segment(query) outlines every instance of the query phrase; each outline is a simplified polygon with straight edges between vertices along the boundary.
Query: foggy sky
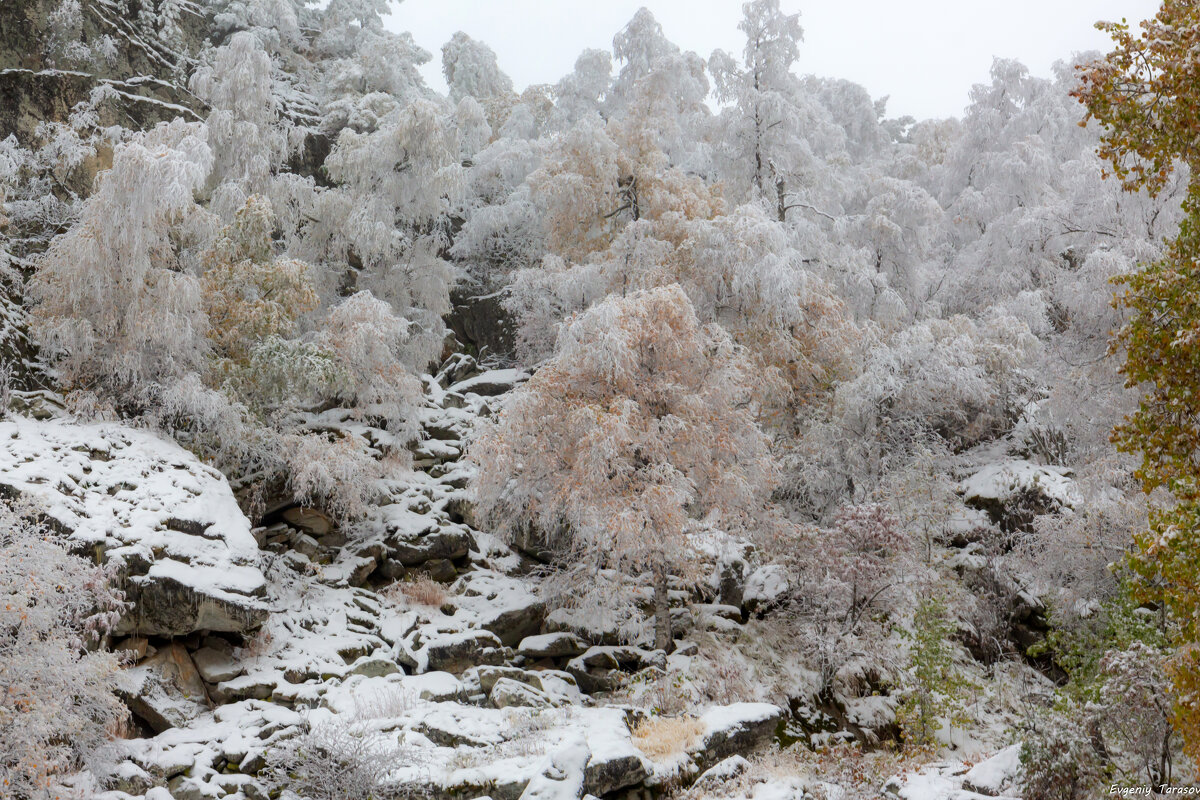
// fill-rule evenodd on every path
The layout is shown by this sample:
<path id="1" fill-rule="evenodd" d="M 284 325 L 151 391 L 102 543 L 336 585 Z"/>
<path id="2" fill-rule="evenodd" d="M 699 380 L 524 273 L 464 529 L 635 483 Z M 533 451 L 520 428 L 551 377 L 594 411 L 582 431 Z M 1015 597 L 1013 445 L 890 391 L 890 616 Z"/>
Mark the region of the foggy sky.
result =
<path id="1" fill-rule="evenodd" d="M 918 118 L 959 116 L 967 104 L 970 85 L 986 81 L 993 56 L 1018 58 L 1035 74 L 1048 76 L 1054 61 L 1088 49 L 1109 50 L 1109 39 L 1092 27 L 1095 20 L 1128 18 L 1132 23 L 1154 14 L 1158 0 L 906 0 L 781 0 L 785 11 L 800 11 L 805 38 L 797 71 L 852 80 L 865 86 L 874 98 L 889 95 L 888 116 L 909 114 Z M 741 15 L 741 0 L 404 0 L 388 22 L 391 30 L 409 30 L 434 59 L 422 69 L 429 84 L 443 91 L 440 46 L 459 30 L 487 43 L 498 54 L 499 62 L 520 90 L 531 83 L 553 83 L 572 69 L 576 56 L 587 47 L 611 50 L 611 38 L 644 4 L 653 12 L 671 41 L 706 58 L 716 47 L 740 53 L 742 38 L 736 27 Z"/>

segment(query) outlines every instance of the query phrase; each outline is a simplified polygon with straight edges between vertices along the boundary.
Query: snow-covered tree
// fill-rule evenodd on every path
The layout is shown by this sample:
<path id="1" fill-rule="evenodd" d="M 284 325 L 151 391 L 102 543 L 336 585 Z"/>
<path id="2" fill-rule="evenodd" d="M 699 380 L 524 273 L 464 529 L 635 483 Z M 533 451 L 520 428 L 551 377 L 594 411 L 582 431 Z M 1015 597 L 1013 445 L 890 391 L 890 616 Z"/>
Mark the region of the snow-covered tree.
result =
<path id="1" fill-rule="evenodd" d="M 54 240 L 41 261 L 30 290 L 38 300 L 34 330 L 70 387 L 87 390 L 103 387 L 129 400 L 142 383 L 167 380 L 201 367 L 207 349 L 203 340 L 206 328 L 199 279 L 180 268 L 180 254 L 172 235 L 196 213 L 194 197 L 210 173 L 212 158 L 203 126 L 178 121 L 160 126 L 114 149 L 112 168 L 100 176 L 96 191 L 82 204 L 78 222 Z"/>
<path id="2" fill-rule="evenodd" d="M 288 134 L 281 124 L 278 101 L 274 86 L 272 61 L 257 37 L 248 32 L 240 32 L 233 35 L 227 44 L 213 51 L 209 60 L 194 73 L 190 82 L 191 90 L 208 103 L 212 110 L 207 118 L 208 142 L 213 152 L 213 169 L 209 177 L 209 186 L 218 191 L 213 200 L 214 210 L 228 217 L 246 201 L 251 194 L 264 192 L 269 178 L 279 169 L 288 151 Z"/>
<path id="3" fill-rule="evenodd" d="M 743 19 L 738 28 L 747 36 L 741 63 L 724 51 L 713 52 L 708 65 L 714 81 L 715 97 L 725 106 L 716 124 L 722 147 L 716 157 L 721 171 L 737 193 L 749 199 L 763 199 L 775 208 L 780 220 L 787 216 L 788 206 L 805 200 L 795 192 L 815 182 L 822 168 L 820 154 L 843 148 L 844 133 L 791 71 L 798 58 L 802 32 L 798 14 L 784 14 L 778 0 L 756 0 L 743 4 Z"/>
<path id="4" fill-rule="evenodd" d="M 513 395 L 494 424 L 470 448 L 472 461 L 484 466 L 474 484 L 482 517 L 510 537 L 529 525 L 549 536 L 562 564 L 582 574 L 608 565 L 627 575 L 652 575 L 655 595 L 656 647 L 670 649 L 672 636 L 667 594 L 670 573 L 686 572 L 694 557 L 687 535 L 700 524 L 738 532 L 765 515 L 775 470 L 766 439 L 755 424 L 753 408 L 755 373 L 721 329 L 699 323 L 685 293 L 676 285 L 608 298 L 571 322 L 562 333 L 556 355 Z"/>
<path id="5" fill-rule="evenodd" d="M 469 95 L 480 102 L 508 97 L 513 91 L 512 80 L 499 69 L 495 53 L 486 45 L 459 31 L 442 48 L 442 69 L 449 89 L 450 99 L 456 102 Z"/>
<path id="6" fill-rule="evenodd" d="M 324 166 L 330 176 L 341 184 L 349 202 L 342 207 L 345 213 L 342 230 L 335 231 L 361 266 L 361 285 L 390 302 L 397 311 L 422 327 L 427 347 L 425 358 L 433 358 L 441 344 L 443 326 L 440 318 L 449 308 L 449 289 L 455 279 L 451 266 L 440 257 L 446 241 L 447 214 L 462 185 L 458 138 L 450 120 L 432 102 L 417 100 L 381 118 L 378 129 L 366 134 L 344 129 Z"/>

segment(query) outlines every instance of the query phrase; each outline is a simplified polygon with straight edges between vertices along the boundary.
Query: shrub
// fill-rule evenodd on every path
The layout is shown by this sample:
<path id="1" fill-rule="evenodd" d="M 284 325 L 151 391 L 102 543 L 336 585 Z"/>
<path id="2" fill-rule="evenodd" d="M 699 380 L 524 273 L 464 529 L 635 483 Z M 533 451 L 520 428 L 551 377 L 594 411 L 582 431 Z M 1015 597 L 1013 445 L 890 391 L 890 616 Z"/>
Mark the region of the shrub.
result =
<path id="1" fill-rule="evenodd" d="M 397 746 L 385 740 L 384 736 L 363 726 L 349 724 L 334 720 L 309 727 L 305 732 L 282 743 L 267 755 L 268 765 L 264 775 L 274 797 L 285 792 L 284 797 L 302 797 L 308 800 L 369 800 L 377 796 L 378 790 L 397 755 Z"/>
<path id="2" fill-rule="evenodd" d="M 114 694 L 120 661 L 115 653 L 91 650 L 117 621 L 124 606 L 122 595 L 110 587 L 110 572 L 68 552 L 55 541 L 45 527 L 32 522 L 32 509 L 18 511 L 0 501 L 0 625 L 0 797 L 33 797 L 49 790 L 58 779 L 91 764 L 128 714 Z"/>

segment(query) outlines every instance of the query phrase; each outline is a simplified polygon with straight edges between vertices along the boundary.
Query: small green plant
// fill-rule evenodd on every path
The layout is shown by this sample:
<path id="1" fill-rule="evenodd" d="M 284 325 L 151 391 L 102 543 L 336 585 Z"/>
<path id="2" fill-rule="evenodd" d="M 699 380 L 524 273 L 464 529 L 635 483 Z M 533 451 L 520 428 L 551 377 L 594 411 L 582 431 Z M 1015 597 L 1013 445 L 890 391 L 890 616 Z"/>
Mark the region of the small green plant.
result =
<path id="1" fill-rule="evenodd" d="M 916 610 L 912 630 L 903 633 L 911 642 L 911 684 L 897 712 L 897 720 L 906 746 L 920 747 L 932 744 L 936 733 L 941 729 L 943 719 L 952 725 L 964 725 L 967 721 L 964 696 L 971 683 L 959 675 L 955 667 L 951 637 L 956 630 L 945 602 L 940 596 L 934 595 L 921 601 Z"/>

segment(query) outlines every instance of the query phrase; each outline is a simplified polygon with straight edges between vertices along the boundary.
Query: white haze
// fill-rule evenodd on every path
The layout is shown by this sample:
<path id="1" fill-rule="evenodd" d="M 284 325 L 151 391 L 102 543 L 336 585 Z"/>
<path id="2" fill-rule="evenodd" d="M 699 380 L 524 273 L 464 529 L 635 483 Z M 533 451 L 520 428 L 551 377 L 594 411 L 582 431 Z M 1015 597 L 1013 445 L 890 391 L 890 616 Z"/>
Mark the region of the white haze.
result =
<path id="1" fill-rule="evenodd" d="M 892 116 L 911 115 L 919 119 L 962 115 L 971 85 L 987 80 L 993 57 L 1017 58 L 1036 75 L 1049 76 L 1053 63 L 1080 51 L 1108 49 L 1108 38 L 1093 28 L 1095 21 L 1125 18 L 1135 21 L 1154 15 L 1157 0 L 1011 0 L 1005 3 L 940 0 L 863 0 L 847 2 L 782 0 L 784 11 L 800 11 L 805 34 L 799 65 L 800 72 L 849 79 L 866 87 L 873 97 L 889 96 L 888 111 Z M 439 48 L 459 29 L 488 44 L 519 89 L 531 84 L 554 82 L 570 71 L 578 54 L 585 48 L 610 49 L 612 37 L 642 5 L 651 9 L 670 40 L 705 57 L 717 48 L 740 52 L 741 3 L 733 0 L 407 0 L 394 11 L 388 28 L 409 31 L 435 58 L 421 69 L 430 85 L 444 91 Z"/>

